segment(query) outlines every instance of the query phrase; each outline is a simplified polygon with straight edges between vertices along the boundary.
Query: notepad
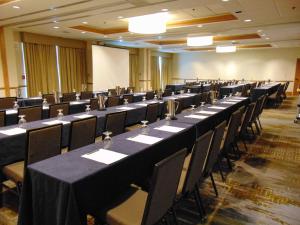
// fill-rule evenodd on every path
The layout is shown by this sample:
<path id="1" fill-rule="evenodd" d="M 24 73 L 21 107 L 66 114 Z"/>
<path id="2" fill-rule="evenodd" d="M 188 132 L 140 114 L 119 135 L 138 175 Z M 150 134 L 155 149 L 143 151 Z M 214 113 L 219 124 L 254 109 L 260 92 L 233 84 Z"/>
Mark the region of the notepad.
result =
<path id="1" fill-rule="evenodd" d="M 128 155 L 120 153 L 105 149 L 99 149 L 99 150 L 89 153 L 82 155 L 81 157 L 93 160 L 108 165 L 115 162 L 120 160 L 128 156 Z"/>
<path id="2" fill-rule="evenodd" d="M 147 104 L 145 103 L 139 103 L 134 105 L 141 106 L 147 106 Z"/>
<path id="3" fill-rule="evenodd" d="M 195 113 L 203 114 L 207 114 L 212 115 L 218 113 L 214 111 L 210 111 L 200 110 L 202 111 L 198 111 Z"/>
<path id="4" fill-rule="evenodd" d="M 17 114 L 17 110 L 13 109 L 8 109 L 10 110 L 6 110 L 6 113 L 7 115 L 12 114 Z"/>
<path id="5" fill-rule="evenodd" d="M 6 130 L 1 130 L 0 133 L 2 133 L 2 134 L 10 136 L 19 134 L 26 133 L 26 129 L 21 128 L 17 127 L 18 128 L 14 128 Z"/>
<path id="6" fill-rule="evenodd" d="M 169 126 L 165 125 L 163 126 L 154 128 L 154 129 L 164 131 L 173 133 L 177 133 L 185 129 L 183 128 L 173 126 Z"/>
<path id="7" fill-rule="evenodd" d="M 233 102 L 240 102 L 242 100 L 238 99 L 230 99 L 226 101 Z"/>
<path id="8" fill-rule="evenodd" d="M 70 105 L 75 105 L 84 104 L 82 102 L 76 101 L 72 101 L 71 100 Z"/>
<path id="9" fill-rule="evenodd" d="M 63 124 L 68 124 L 71 122 L 67 121 L 57 120 L 51 120 L 53 121 L 44 122 L 42 123 L 48 125 Z"/>
<path id="10" fill-rule="evenodd" d="M 88 118 L 93 116 L 94 115 L 84 114 L 82 115 L 73 116 L 76 118 L 83 119 Z"/>
<path id="11" fill-rule="evenodd" d="M 153 104 L 158 102 L 155 101 L 151 101 L 147 102 L 149 104 Z"/>
<path id="12" fill-rule="evenodd" d="M 216 109 L 226 109 L 226 107 L 214 106 L 209 107 L 207 108 Z"/>
<path id="13" fill-rule="evenodd" d="M 153 144 L 154 144 L 162 140 L 163 140 L 163 138 L 159 138 L 151 136 L 145 135 L 136 135 L 138 136 L 127 138 L 127 140 L 128 140 L 141 143 L 150 145 Z"/>
<path id="14" fill-rule="evenodd" d="M 209 116 L 197 115 L 193 115 L 195 114 L 186 116 L 183 117 L 189 118 L 200 119 L 204 119 L 208 117 Z"/>
<path id="15" fill-rule="evenodd" d="M 115 109 L 124 110 L 131 110 L 136 108 L 131 107 L 127 107 L 123 106 L 125 107 L 119 107 Z"/>
<path id="16" fill-rule="evenodd" d="M 235 97 L 233 98 L 243 100 L 248 98 L 246 97 Z"/>
<path id="17" fill-rule="evenodd" d="M 222 104 L 230 104 L 228 105 L 236 104 L 236 102 L 225 101 L 227 102 L 223 101 L 225 102 L 219 102 Z"/>

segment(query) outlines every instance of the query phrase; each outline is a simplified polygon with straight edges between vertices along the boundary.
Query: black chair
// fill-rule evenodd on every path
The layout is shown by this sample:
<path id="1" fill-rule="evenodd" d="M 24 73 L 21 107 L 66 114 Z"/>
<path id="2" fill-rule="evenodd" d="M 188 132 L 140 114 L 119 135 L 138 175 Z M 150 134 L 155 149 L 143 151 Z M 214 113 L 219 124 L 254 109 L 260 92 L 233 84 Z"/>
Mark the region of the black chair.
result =
<path id="1" fill-rule="evenodd" d="M 106 217 L 106 222 L 111 225 L 152 225 L 166 219 L 170 215 L 169 211 L 173 212 L 172 215 L 174 220 L 177 222 L 177 220 L 173 206 L 179 181 L 185 155 L 186 155 L 186 149 L 182 150 L 155 164 L 152 179 L 152 184 L 148 193 L 136 188 L 134 193 L 123 202 L 107 212 Z"/>
<path id="2" fill-rule="evenodd" d="M 222 138 L 223 138 L 226 125 L 226 121 L 223 121 L 223 122 L 216 126 L 214 130 L 214 134 L 212 139 L 211 148 L 210 148 L 205 167 L 204 172 L 204 178 L 210 177 L 216 196 L 218 196 L 218 193 L 217 188 L 214 181 L 213 175 L 212 171 L 213 172 L 214 165 L 217 164 L 219 168 L 217 169 L 221 170 L 219 160 L 219 154 L 220 154 Z"/>
<path id="3" fill-rule="evenodd" d="M 191 154 L 187 157 L 188 161 L 188 166 L 182 170 L 180 181 L 178 186 L 177 193 L 178 198 L 187 198 L 192 195 L 194 197 L 199 212 L 202 217 L 205 212 L 204 208 L 202 204 L 200 195 L 199 190 L 199 183 L 202 182 L 204 175 L 204 169 L 205 165 L 208 155 L 210 147 L 213 134 L 213 131 L 209 131 L 204 134 L 196 140 Z"/>
<path id="4" fill-rule="evenodd" d="M 107 107 L 111 107 L 120 105 L 121 104 L 120 101 L 120 97 L 118 96 L 109 96 L 107 100 Z"/>
<path id="5" fill-rule="evenodd" d="M 73 93 L 63 93 L 62 96 L 62 102 L 65 102 L 76 101 L 76 92 L 71 92 Z"/>
<path id="6" fill-rule="evenodd" d="M 193 103 L 196 107 L 200 106 L 202 101 L 202 94 L 198 94 L 194 96 Z"/>
<path id="7" fill-rule="evenodd" d="M 134 98 L 133 94 L 124 94 L 123 96 L 123 100 L 127 99 L 128 104 L 129 103 L 133 103 L 134 102 Z"/>
<path id="8" fill-rule="evenodd" d="M 125 129 L 125 125 L 127 112 L 125 111 L 121 111 L 123 112 L 118 112 L 114 113 L 106 114 L 105 127 L 104 131 L 108 131 L 112 132 L 112 135 L 110 136 L 114 136 L 119 134 L 124 133 Z"/>
<path id="9" fill-rule="evenodd" d="M 259 125 L 262 130 L 262 125 L 260 120 L 260 116 L 262 113 L 264 108 L 265 108 L 267 101 L 268 96 L 266 95 L 264 95 L 263 98 L 260 108 L 259 112 L 256 118 Z"/>
<path id="10" fill-rule="evenodd" d="M 283 99 L 282 96 L 284 92 L 284 86 L 285 85 L 281 84 L 280 85 L 275 93 L 271 95 L 268 97 L 268 101 L 269 105 L 270 105 L 276 108 L 279 107 L 282 102 Z"/>
<path id="11" fill-rule="evenodd" d="M 150 91 L 146 92 L 146 100 L 150 100 L 155 98 L 154 97 L 155 93 L 153 91 Z"/>
<path id="12" fill-rule="evenodd" d="M 59 124 L 36 129 L 27 130 L 27 140 L 25 156 L 25 161 L 18 162 L 5 166 L 2 171 L 5 176 L 12 181 L 17 184 L 18 194 L 20 194 L 20 192 L 25 172 L 26 166 L 39 161 L 61 154 L 62 125 L 63 124 Z"/>
<path id="13" fill-rule="evenodd" d="M 90 101 L 90 106 L 91 110 L 98 110 L 99 108 L 98 99 L 96 98 L 91 98 Z"/>
<path id="14" fill-rule="evenodd" d="M 249 104 L 245 112 L 244 113 L 239 131 L 239 139 L 241 139 L 242 140 L 245 147 L 246 151 L 248 150 L 245 139 L 247 138 L 248 131 L 247 129 L 255 107 L 255 103 L 250 103 L 252 104 Z"/>
<path id="15" fill-rule="evenodd" d="M 156 122 L 157 120 L 159 109 L 159 103 L 155 103 L 147 105 L 146 114 L 145 120 L 147 120 L 149 124 L 152 123 Z"/>
<path id="16" fill-rule="evenodd" d="M 55 104 L 55 99 L 54 94 L 43 94 L 42 97 L 44 99 L 46 99 L 47 103 L 50 104 Z"/>
<path id="17" fill-rule="evenodd" d="M 69 103 L 59 103 L 55 104 L 49 105 L 49 118 L 52 118 L 57 117 L 58 113 L 58 110 L 61 109 L 62 109 L 62 111 L 64 115 L 68 115 L 69 113 Z"/>
<path id="18" fill-rule="evenodd" d="M 162 96 L 165 97 L 171 96 L 172 94 L 172 90 L 170 89 L 165 89 Z"/>
<path id="19" fill-rule="evenodd" d="M 93 116 L 94 117 L 91 117 L 79 120 L 72 121 L 71 124 L 69 139 L 69 146 L 68 150 L 70 151 L 87 145 L 92 144 L 95 142 L 97 123 L 97 117 Z"/>
<path id="20" fill-rule="evenodd" d="M 8 109 L 13 108 L 14 104 L 15 101 L 16 103 L 17 99 L 16 97 L 3 97 L 5 98 L 0 98 L 0 110 L 3 109 Z"/>
<path id="21" fill-rule="evenodd" d="M 179 98 L 174 101 L 178 102 L 178 106 L 176 111 L 175 114 L 180 114 L 184 108 L 183 102 L 184 104 L 184 98 Z"/>
<path id="22" fill-rule="evenodd" d="M 42 119 L 42 113 L 43 111 L 42 106 L 32 106 L 28 107 L 24 107 L 18 108 L 18 116 L 23 115 L 25 115 L 25 119 L 28 123 L 29 122 L 40 120 Z"/>
<path id="23" fill-rule="evenodd" d="M 86 92 L 81 92 L 80 95 L 80 99 L 90 99 L 94 97 L 94 95 L 92 91 L 84 91 Z"/>
<path id="24" fill-rule="evenodd" d="M 0 110 L 0 127 L 2 127 L 6 125 L 6 111 L 4 110 Z"/>
<path id="25" fill-rule="evenodd" d="M 112 94 L 110 95 L 112 96 L 116 96 L 117 94 L 116 89 L 108 89 L 108 93 Z"/>
<path id="26" fill-rule="evenodd" d="M 204 102 L 207 103 L 205 104 L 210 103 L 210 92 L 204 92 L 203 91 L 202 96 L 201 102 Z"/>
<path id="27" fill-rule="evenodd" d="M 251 129 L 253 135 L 255 136 L 255 133 L 253 128 L 253 124 L 254 124 L 258 135 L 260 134 L 260 129 L 257 118 L 259 116 L 262 105 L 264 100 L 264 96 L 262 96 L 257 99 L 255 107 L 253 113 L 251 117 L 250 122 L 248 125 Z"/>

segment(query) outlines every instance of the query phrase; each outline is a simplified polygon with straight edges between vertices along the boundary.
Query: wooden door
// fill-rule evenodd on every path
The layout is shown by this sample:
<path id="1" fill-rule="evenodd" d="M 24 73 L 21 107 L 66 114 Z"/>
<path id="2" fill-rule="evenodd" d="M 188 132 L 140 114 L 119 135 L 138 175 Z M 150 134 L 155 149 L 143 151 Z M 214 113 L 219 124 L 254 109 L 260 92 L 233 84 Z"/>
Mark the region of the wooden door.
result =
<path id="1" fill-rule="evenodd" d="M 300 88 L 300 60 L 298 57 L 296 65 L 295 77 L 294 82 L 294 86 L 293 95 L 297 95 L 297 88 Z"/>

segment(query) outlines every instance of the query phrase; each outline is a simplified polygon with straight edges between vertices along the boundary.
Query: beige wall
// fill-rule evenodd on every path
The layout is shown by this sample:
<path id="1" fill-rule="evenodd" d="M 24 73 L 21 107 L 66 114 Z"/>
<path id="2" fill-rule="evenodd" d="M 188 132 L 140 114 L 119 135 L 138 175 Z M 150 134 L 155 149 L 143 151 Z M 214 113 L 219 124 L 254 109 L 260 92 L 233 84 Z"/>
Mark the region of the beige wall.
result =
<path id="1" fill-rule="evenodd" d="M 174 54 L 174 64 L 173 69 L 175 78 L 180 78 L 187 79 L 191 78 L 208 79 L 236 79 L 257 80 L 265 80 L 269 79 L 274 80 L 294 80 L 297 57 L 300 58 L 300 48 L 276 48 L 272 49 L 242 50 L 235 53 L 229 53 L 223 54 L 212 52 L 202 52 L 184 53 Z M 292 83 L 289 87 L 289 91 L 292 91 L 293 85 Z M 174 80 L 174 83 L 182 82 L 182 80 Z"/>

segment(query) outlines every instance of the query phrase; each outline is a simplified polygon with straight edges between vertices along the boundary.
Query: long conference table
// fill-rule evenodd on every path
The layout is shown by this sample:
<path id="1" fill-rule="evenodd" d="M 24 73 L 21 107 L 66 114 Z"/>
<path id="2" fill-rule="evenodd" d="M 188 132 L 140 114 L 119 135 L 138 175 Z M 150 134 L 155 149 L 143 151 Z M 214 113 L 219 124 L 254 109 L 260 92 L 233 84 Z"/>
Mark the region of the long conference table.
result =
<path id="1" fill-rule="evenodd" d="M 275 82 L 273 83 L 271 83 L 263 85 L 259 87 L 253 89 L 251 94 L 252 100 L 253 101 L 255 101 L 260 97 L 264 95 L 271 95 L 276 92 L 281 84 L 282 83 Z"/>
<path id="2" fill-rule="evenodd" d="M 249 104 L 249 98 L 231 97 L 219 101 L 214 105 L 207 105 L 192 111 L 186 111 L 177 115 L 177 120 L 161 120 L 151 124 L 145 128 L 138 129 L 112 137 L 111 141 L 105 141 L 89 145 L 55 157 L 29 165 L 25 174 L 20 204 L 18 225 L 86 225 L 86 214 L 97 215 L 124 192 L 131 183 L 141 183 L 152 174 L 153 165 L 160 160 L 185 147 L 190 151 L 196 138 L 214 127 L 220 122 L 229 119 L 232 113 L 240 107 Z M 184 96 L 184 100 L 190 101 L 194 95 Z M 128 113 L 134 109 L 127 111 Z"/>

